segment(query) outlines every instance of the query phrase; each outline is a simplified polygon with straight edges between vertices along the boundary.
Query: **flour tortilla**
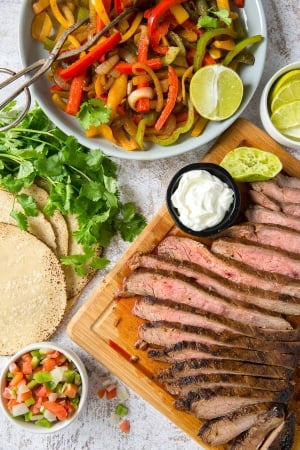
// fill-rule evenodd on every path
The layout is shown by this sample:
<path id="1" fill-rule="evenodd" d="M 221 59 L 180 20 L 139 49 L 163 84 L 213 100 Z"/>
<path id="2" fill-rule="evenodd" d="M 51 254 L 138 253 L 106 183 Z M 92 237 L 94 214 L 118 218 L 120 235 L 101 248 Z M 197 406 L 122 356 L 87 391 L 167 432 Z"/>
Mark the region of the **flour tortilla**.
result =
<path id="1" fill-rule="evenodd" d="M 68 243 L 69 239 L 68 228 L 65 220 L 63 216 L 60 211 L 55 211 L 52 216 L 45 215 L 45 217 L 50 223 L 53 229 L 55 236 L 57 248 L 56 249 L 56 253 L 59 257 L 68 254 Z M 36 202 L 39 209 L 42 211 L 46 205 L 48 200 L 48 194 L 46 190 L 34 184 L 27 188 L 23 188 L 21 192 L 32 196 Z"/>
<path id="2" fill-rule="evenodd" d="M 57 251 L 57 247 L 55 234 L 50 222 L 48 222 L 42 212 L 39 211 L 37 216 L 33 217 L 28 217 L 28 231 L 42 241 L 49 247 L 54 251 Z M 6 190 L 0 189 L 0 221 L 11 224 L 16 225 L 16 221 L 9 215 L 14 208 L 18 211 L 23 212 L 22 207 L 14 200 L 14 195 Z"/>
<path id="3" fill-rule="evenodd" d="M 64 273 L 56 256 L 44 243 L 31 234 L 21 230 L 12 224 L 0 223 L 0 351 L 0 355 L 10 355 L 29 344 L 46 340 L 53 334 L 63 317 L 66 306 L 66 294 Z"/>
<path id="4" fill-rule="evenodd" d="M 73 266 L 63 266 L 66 278 L 66 284 L 68 303 L 70 302 L 75 303 L 77 298 L 84 288 L 95 274 L 97 269 L 91 269 L 87 275 L 83 276 L 79 276 L 76 272 Z M 69 247 L 68 254 L 71 255 L 82 254 L 83 250 L 82 245 L 76 241 L 72 235 L 73 232 L 78 230 L 78 222 L 76 216 L 71 214 L 64 216 L 68 226 L 69 232 Z M 102 252 L 102 248 L 100 246 L 97 252 L 97 256 L 101 256 Z"/>

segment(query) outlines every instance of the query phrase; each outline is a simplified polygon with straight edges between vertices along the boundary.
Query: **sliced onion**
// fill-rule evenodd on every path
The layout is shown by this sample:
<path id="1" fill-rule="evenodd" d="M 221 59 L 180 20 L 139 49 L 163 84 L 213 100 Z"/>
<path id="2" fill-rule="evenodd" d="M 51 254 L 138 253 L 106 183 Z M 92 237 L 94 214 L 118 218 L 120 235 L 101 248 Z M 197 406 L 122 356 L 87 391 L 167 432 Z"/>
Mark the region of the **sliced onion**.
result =
<path id="1" fill-rule="evenodd" d="M 116 54 L 115 54 L 99 65 L 95 70 L 96 73 L 100 75 L 104 75 L 108 74 L 119 60 L 120 59 L 118 55 Z"/>
<path id="2" fill-rule="evenodd" d="M 153 88 L 149 87 L 142 87 L 132 91 L 128 97 L 128 103 L 130 107 L 134 110 L 136 109 L 135 106 L 138 100 L 142 98 L 147 98 L 151 99 L 154 97 L 154 93 Z"/>

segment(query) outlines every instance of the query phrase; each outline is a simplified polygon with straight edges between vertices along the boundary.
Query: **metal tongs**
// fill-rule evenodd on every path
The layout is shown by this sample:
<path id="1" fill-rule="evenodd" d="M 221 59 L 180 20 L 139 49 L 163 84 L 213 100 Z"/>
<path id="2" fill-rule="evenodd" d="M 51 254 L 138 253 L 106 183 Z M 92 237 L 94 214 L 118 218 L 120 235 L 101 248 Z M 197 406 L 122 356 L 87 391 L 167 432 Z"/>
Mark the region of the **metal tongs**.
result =
<path id="1" fill-rule="evenodd" d="M 30 108 L 31 102 L 31 96 L 29 88 L 34 82 L 47 72 L 55 61 L 66 59 L 77 55 L 91 47 L 94 43 L 121 20 L 129 14 L 139 10 L 137 6 L 128 8 L 118 15 L 112 21 L 96 34 L 91 39 L 81 46 L 73 50 L 67 51 L 60 53 L 62 47 L 68 36 L 87 21 L 90 17 L 87 17 L 75 23 L 66 29 L 61 35 L 53 48 L 47 57 L 38 60 L 27 67 L 21 70 L 17 73 L 7 68 L 0 68 L 0 73 L 6 73 L 12 75 L 0 84 L 0 90 L 6 87 L 19 79 L 19 78 L 36 70 L 32 77 L 25 81 L 0 103 L 0 111 L 14 99 L 24 92 L 26 97 L 26 101 L 24 109 L 16 119 L 11 123 L 0 128 L 0 132 L 8 130 L 20 123 Z"/>

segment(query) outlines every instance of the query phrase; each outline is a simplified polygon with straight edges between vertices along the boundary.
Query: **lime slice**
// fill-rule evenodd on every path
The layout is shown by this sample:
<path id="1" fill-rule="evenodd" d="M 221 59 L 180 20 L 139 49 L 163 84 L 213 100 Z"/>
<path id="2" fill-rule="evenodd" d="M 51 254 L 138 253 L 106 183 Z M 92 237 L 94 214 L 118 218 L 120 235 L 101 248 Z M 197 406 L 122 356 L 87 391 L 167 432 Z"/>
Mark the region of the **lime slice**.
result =
<path id="1" fill-rule="evenodd" d="M 237 73 L 233 70 L 219 64 L 214 65 L 210 65 L 200 68 L 193 76 L 190 83 L 190 98 L 195 108 L 201 116 L 210 120 L 215 121 L 223 120 L 233 115 L 241 104 L 243 93 L 243 84 L 241 79 Z"/>
<path id="2" fill-rule="evenodd" d="M 279 107 L 273 112 L 271 116 L 271 120 L 274 126 L 280 131 L 290 128 L 296 128 L 300 127 L 300 100 L 296 100 L 285 104 Z"/>
<path id="3" fill-rule="evenodd" d="M 283 75 L 277 80 L 273 86 L 270 96 L 270 97 L 271 103 L 277 94 L 280 88 L 286 83 L 292 80 L 300 78 L 300 69 L 296 69 L 288 72 Z"/>
<path id="4" fill-rule="evenodd" d="M 297 100 L 300 100 L 300 76 L 299 79 L 294 79 L 283 84 L 283 86 L 279 88 L 277 93 L 273 99 L 271 103 L 271 111 L 273 112 L 278 108 L 283 105 Z"/>
<path id="5" fill-rule="evenodd" d="M 242 181 L 247 182 L 262 181 L 270 179 L 277 175 L 282 169 L 282 164 L 279 158 L 275 154 L 252 147 L 239 147 L 226 154 L 226 155 L 220 164 L 223 168 L 227 170 L 236 181 Z"/>
<path id="6" fill-rule="evenodd" d="M 282 130 L 282 134 L 283 134 L 289 138 L 300 141 L 300 127 L 293 127 L 295 128 L 290 128 Z"/>

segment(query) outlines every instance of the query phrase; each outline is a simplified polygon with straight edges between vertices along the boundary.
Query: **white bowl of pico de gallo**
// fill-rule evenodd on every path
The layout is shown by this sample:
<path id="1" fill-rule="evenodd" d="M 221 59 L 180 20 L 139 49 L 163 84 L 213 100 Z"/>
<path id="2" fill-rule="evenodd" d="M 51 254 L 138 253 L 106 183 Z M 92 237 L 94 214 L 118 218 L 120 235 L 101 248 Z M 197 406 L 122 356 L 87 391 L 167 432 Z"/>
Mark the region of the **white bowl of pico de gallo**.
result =
<path id="1" fill-rule="evenodd" d="M 72 351 L 54 342 L 42 342 L 26 346 L 9 359 L 1 374 L 1 406 L 4 413 L 9 420 L 28 431 L 38 433 L 49 433 L 56 432 L 64 428 L 74 421 L 83 409 L 87 397 L 88 385 L 88 377 L 84 366 L 80 358 Z"/>

